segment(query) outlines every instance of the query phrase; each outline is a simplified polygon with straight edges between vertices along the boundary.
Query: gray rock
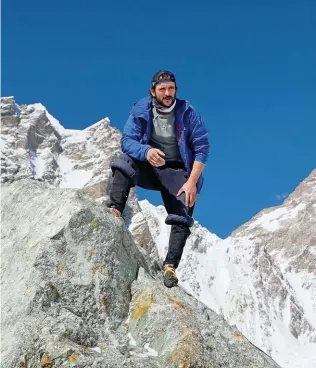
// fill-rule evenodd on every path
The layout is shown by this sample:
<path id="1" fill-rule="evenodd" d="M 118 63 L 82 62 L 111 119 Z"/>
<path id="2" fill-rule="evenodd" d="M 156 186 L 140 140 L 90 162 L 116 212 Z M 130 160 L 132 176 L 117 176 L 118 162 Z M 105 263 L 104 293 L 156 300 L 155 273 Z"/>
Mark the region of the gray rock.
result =
<path id="1" fill-rule="evenodd" d="M 1 183 L 10 183 L 27 178 L 31 178 L 45 182 L 61 188 L 76 188 L 83 189 L 84 193 L 91 198 L 106 205 L 112 180 L 112 173 L 109 166 L 113 158 L 121 154 L 120 143 L 121 134 L 119 130 L 111 126 L 109 118 L 105 118 L 83 130 L 65 129 L 48 111 L 43 105 L 38 103 L 29 105 L 17 105 L 13 97 L 4 97 L 0 99 L 1 105 Z M 146 221 L 142 215 L 138 202 L 135 189 L 132 188 L 124 215 L 124 220 L 128 228 L 131 224 L 131 233 L 136 244 L 147 259 L 152 272 L 156 272 L 159 267 L 159 258 Z"/>
<path id="2" fill-rule="evenodd" d="M 26 356 L 28 361 L 37 364 L 41 351 L 50 355 L 54 361 L 66 359 L 64 353 L 72 349 L 78 361 L 92 360 L 80 358 L 83 354 L 80 349 L 87 349 L 90 355 L 96 355 L 89 350 L 99 344 L 115 346 L 116 342 L 112 333 L 127 315 L 129 308 L 131 283 L 136 277 L 139 264 L 144 265 L 144 260 L 125 228 L 123 221 L 116 218 L 103 206 L 84 197 L 80 191 L 58 189 L 39 182 L 22 180 L 2 188 L 2 252 L 1 256 L 2 268 L 2 367 L 10 367 L 17 363 L 21 355 Z"/>
<path id="3" fill-rule="evenodd" d="M 141 269 L 138 275 L 138 279 L 133 283 L 129 317 L 125 325 L 134 346 L 132 354 L 140 356 L 150 356 L 153 361 L 158 362 L 160 367 L 206 367 L 214 368 L 221 367 L 234 367 L 238 368 L 253 367 L 279 367 L 271 359 L 251 344 L 236 328 L 230 327 L 224 319 L 178 287 L 169 290 L 163 286 L 162 282 L 153 279 Z"/>
<path id="4" fill-rule="evenodd" d="M 164 288 L 160 279 L 155 280 L 148 274 L 149 268 L 142 254 L 135 244 L 122 219 L 118 219 L 101 204 L 91 200 L 81 191 L 56 188 L 50 184 L 29 180 L 21 180 L 2 187 L 2 243 L 1 251 L 2 291 L 1 368 L 26 367 L 141 367 L 148 368 L 157 367 L 278 367 L 273 361 L 248 342 L 236 329 L 232 328 L 220 317 L 179 288 L 169 290 Z"/>

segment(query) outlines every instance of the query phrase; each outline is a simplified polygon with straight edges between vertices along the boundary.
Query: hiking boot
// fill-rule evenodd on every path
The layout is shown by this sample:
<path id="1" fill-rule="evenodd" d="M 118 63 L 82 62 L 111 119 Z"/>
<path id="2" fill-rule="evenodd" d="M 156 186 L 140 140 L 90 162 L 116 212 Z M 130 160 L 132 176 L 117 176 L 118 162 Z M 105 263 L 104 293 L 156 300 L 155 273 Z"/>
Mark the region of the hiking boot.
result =
<path id="1" fill-rule="evenodd" d="M 171 288 L 175 286 L 177 286 L 178 282 L 175 271 L 175 267 L 171 264 L 167 264 L 165 265 L 164 266 L 163 277 L 164 281 L 164 285 L 169 288 Z"/>

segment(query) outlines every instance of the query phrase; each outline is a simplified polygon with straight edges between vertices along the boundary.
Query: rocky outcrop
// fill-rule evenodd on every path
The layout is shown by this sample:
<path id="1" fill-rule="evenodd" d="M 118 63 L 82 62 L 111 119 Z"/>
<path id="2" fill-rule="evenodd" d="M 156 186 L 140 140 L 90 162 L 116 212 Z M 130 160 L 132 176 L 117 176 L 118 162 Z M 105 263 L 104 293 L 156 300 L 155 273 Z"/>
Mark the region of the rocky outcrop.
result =
<path id="1" fill-rule="evenodd" d="M 82 191 L 57 188 L 46 183 L 24 179 L 2 186 L 2 243 L 1 251 L 2 291 L 1 368 L 26 367 L 142 367 L 146 368 L 159 367 L 241 367 L 278 367 L 271 359 L 251 344 L 235 328 L 231 328 L 224 320 L 180 288 L 166 289 L 155 274 L 151 274 L 145 259 L 135 244 L 122 219 L 118 219 L 101 204 L 91 200 Z"/>

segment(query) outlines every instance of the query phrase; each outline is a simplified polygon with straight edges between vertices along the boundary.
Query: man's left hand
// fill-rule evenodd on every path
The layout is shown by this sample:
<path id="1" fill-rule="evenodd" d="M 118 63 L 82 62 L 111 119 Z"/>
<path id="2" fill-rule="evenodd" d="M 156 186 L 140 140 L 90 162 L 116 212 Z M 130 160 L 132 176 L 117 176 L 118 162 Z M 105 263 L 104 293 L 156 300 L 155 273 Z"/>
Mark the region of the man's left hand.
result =
<path id="1" fill-rule="evenodd" d="M 193 206 L 196 200 L 197 194 L 197 190 L 196 183 L 192 182 L 193 181 L 188 180 L 180 189 L 177 194 L 177 196 L 180 196 L 184 191 L 186 195 L 185 200 L 185 205 L 190 207 L 194 207 Z"/>

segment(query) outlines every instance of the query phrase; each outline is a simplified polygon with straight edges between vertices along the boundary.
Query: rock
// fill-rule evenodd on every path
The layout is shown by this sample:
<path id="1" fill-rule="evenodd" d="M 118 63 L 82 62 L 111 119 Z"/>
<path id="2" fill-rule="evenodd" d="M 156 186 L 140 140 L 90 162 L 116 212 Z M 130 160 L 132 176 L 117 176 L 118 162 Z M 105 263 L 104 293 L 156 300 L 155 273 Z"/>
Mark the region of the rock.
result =
<path id="1" fill-rule="evenodd" d="M 135 341 L 137 347 L 131 354 L 141 356 L 148 356 L 154 361 L 159 361 L 160 367 L 199 367 L 203 368 L 232 367 L 238 368 L 253 367 L 279 367 L 271 359 L 255 347 L 236 329 L 229 326 L 223 318 L 189 295 L 181 288 L 177 287 L 170 290 L 164 287 L 161 281 L 154 280 L 141 269 L 138 275 L 138 279 L 132 285 L 132 298 L 127 325 L 127 329 Z"/>
<path id="2" fill-rule="evenodd" d="M 80 190 L 63 189 L 41 182 L 24 179 L 2 186 L 2 243 L 1 251 L 2 293 L 1 368 L 30 367 L 60 367 L 64 366 L 83 367 L 141 367 L 145 368 L 176 367 L 278 367 L 272 360 L 249 343 L 235 328 L 231 328 L 223 319 L 197 301 L 180 288 L 165 289 L 159 276 L 153 279 L 145 259 L 135 244 L 122 219 L 117 218 L 103 205 L 90 199 Z"/>
<path id="3" fill-rule="evenodd" d="M 118 219 L 104 206 L 90 200 L 77 191 L 68 189 L 57 189 L 44 183 L 26 180 L 22 180 L 2 188 L 2 246 L 1 250 L 2 274 L 2 367 L 10 367 L 17 363 L 21 355 L 26 356 L 28 363 L 39 364 L 41 351 L 52 358 L 55 367 L 68 359 L 64 352 L 70 349 L 74 350 L 73 359 L 79 362 L 93 361 L 84 356 L 86 350 L 92 358 L 96 353 L 89 350 L 99 344 L 114 345 L 112 333 L 127 316 L 129 308 L 131 283 L 136 277 L 139 265 L 144 265 L 144 259 L 133 242 L 122 221 Z"/>

